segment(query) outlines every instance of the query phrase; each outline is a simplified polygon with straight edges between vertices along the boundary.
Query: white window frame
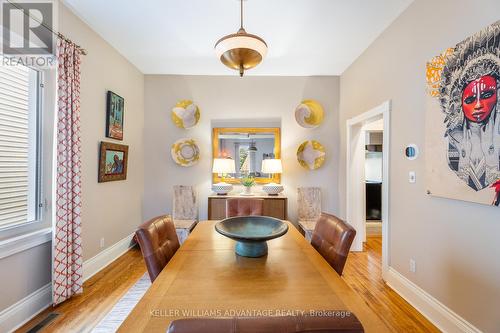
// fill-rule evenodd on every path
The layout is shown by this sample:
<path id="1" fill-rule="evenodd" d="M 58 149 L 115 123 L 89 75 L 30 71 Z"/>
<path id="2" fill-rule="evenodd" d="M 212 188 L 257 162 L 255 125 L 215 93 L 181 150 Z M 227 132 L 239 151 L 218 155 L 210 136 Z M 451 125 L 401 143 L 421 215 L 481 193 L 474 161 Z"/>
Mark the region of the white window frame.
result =
<path id="1" fill-rule="evenodd" d="M 37 153 L 38 172 L 37 179 L 37 195 L 39 196 L 36 201 L 40 205 L 37 208 L 37 217 L 34 221 L 30 221 L 18 224 L 7 225 L 0 227 L 0 258 L 14 254 L 44 243 L 50 241 L 52 230 L 52 224 L 54 220 L 54 212 L 52 207 L 52 203 L 54 199 L 55 173 L 55 153 L 56 149 L 55 142 L 55 125 L 56 121 L 55 117 L 57 82 L 57 74 L 55 68 L 48 69 L 38 68 L 31 68 L 38 72 L 38 83 L 39 87 L 37 100 L 38 104 L 37 121 L 40 122 L 37 144 L 38 142 Z"/>

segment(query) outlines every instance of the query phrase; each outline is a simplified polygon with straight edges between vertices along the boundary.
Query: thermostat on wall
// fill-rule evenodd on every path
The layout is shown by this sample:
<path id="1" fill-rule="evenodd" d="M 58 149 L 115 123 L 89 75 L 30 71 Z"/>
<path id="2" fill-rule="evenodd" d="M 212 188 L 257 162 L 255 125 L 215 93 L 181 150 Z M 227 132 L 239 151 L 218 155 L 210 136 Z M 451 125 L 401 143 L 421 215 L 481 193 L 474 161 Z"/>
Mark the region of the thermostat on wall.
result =
<path id="1" fill-rule="evenodd" d="M 418 146 L 415 144 L 410 144 L 406 146 L 405 151 L 405 156 L 406 156 L 408 160 L 414 160 L 418 157 L 419 151 Z"/>

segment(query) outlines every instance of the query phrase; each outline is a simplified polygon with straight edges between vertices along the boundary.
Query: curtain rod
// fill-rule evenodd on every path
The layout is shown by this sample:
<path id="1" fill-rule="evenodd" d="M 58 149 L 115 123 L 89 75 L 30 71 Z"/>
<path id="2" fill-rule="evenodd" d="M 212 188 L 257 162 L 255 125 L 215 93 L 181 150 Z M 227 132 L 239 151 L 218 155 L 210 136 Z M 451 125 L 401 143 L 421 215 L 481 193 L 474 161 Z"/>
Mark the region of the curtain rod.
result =
<path id="1" fill-rule="evenodd" d="M 58 32 L 55 31 L 44 23 L 40 21 L 36 18 L 29 15 L 24 9 L 16 3 L 11 2 L 11 0 L 7 0 L 8 4 L 9 3 L 15 7 L 20 10 L 27 16 L 38 23 L 45 28 L 50 32 L 53 34 L 69 43 L 73 44 L 80 52 L 83 56 L 88 54 L 86 50 L 82 47 L 63 35 L 62 33 Z"/>

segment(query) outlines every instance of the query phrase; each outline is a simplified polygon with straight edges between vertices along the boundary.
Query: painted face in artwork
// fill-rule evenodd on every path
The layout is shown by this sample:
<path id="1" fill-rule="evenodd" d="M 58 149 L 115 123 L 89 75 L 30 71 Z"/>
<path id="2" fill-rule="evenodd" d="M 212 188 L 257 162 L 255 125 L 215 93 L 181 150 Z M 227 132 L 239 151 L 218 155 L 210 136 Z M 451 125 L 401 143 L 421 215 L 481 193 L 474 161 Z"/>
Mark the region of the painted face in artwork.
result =
<path id="1" fill-rule="evenodd" d="M 465 117 L 470 121 L 479 123 L 487 119 L 497 104 L 497 80 L 492 75 L 486 75 L 476 80 L 469 82 L 463 91 L 462 96 L 462 107 Z"/>

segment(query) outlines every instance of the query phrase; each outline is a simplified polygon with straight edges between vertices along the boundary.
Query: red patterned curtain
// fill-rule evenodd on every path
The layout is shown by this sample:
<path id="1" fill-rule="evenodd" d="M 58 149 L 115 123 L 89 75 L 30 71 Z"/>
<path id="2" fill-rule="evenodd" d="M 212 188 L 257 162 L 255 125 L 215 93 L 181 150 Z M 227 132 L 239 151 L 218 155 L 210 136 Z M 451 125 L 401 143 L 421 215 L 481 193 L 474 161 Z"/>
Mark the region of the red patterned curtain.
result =
<path id="1" fill-rule="evenodd" d="M 81 213 L 81 151 L 80 128 L 80 51 L 74 44 L 60 39 L 58 43 L 58 65 L 57 142 L 56 200 L 56 216 L 53 245 L 53 304 L 58 304 L 76 294 L 81 293 L 83 280 L 82 271 Z"/>

